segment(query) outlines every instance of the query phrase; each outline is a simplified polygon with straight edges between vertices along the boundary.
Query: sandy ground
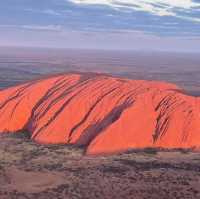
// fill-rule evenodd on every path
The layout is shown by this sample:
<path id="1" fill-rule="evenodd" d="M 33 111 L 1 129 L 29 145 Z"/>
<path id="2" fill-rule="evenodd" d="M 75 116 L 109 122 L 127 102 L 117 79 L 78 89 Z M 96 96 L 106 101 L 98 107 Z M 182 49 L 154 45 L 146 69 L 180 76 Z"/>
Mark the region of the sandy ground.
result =
<path id="1" fill-rule="evenodd" d="M 148 149 L 140 150 L 134 150 L 121 154 L 103 157 L 84 156 L 84 149 L 76 148 L 71 146 L 59 145 L 44 146 L 31 142 L 28 138 L 21 136 L 13 136 L 0 135 L 0 199 L 80 199 L 168 199 L 196 199 L 200 198 L 200 153 L 187 150 L 180 150 L 168 151 Z"/>

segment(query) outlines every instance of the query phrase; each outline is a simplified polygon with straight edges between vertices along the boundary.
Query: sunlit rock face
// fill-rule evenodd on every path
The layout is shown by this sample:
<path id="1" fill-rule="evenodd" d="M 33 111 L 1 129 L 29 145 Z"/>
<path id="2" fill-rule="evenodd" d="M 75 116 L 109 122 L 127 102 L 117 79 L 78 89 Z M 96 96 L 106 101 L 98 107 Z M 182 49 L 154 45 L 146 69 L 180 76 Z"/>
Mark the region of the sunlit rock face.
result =
<path id="1" fill-rule="evenodd" d="M 200 99 L 186 95 L 175 85 L 167 83 L 141 80 L 134 80 L 115 78 L 104 75 L 75 73 L 73 74 L 64 74 L 33 81 L 14 87 L 0 91 L 0 133 L 18 133 L 22 130 L 26 130 L 31 133 L 31 138 L 40 143 L 59 143 L 74 144 L 86 147 L 86 154 L 109 154 L 128 150 L 132 148 L 154 147 L 175 148 L 186 148 L 195 147 L 199 148 L 200 144 Z"/>

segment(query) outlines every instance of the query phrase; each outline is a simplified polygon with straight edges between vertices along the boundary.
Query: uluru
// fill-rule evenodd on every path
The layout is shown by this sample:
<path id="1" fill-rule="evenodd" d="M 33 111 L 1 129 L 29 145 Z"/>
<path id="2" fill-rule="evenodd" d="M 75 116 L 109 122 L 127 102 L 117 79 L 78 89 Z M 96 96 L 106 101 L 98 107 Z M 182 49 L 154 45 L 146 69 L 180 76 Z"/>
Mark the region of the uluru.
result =
<path id="1" fill-rule="evenodd" d="M 86 154 L 109 154 L 126 151 L 135 148 L 155 147 L 170 148 L 200 148 L 200 101 L 199 97 L 190 96 L 184 93 L 182 89 L 171 83 L 141 80 L 134 80 L 115 77 L 102 74 L 82 73 L 67 73 L 53 76 L 31 81 L 9 88 L 0 91 L 0 133 L 19 133 L 23 130 L 29 132 L 31 139 L 39 143 L 46 144 L 71 144 L 79 146 L 84 146 L 86 149 Z"/>

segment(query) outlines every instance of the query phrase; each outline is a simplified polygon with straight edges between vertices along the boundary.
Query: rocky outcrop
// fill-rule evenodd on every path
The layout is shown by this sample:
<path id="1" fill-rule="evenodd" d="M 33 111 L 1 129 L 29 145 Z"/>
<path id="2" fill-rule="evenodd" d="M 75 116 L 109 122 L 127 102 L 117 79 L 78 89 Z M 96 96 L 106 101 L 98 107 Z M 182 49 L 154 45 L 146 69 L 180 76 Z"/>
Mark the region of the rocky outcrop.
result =
<path id="1" fill-rule="evenodd" d="M 141 80 L 133 80 L 110 77 L 105 75 L 85 74 L 64 74 L 44 79 L 32 81 L 15 87 L 0 91 L 0 133 L 17 133 L 22 130 L 27 130 L 30 134 L 32 139 L 40 143 L 60 143 L 73 144 L 85 146 L 87 150 L 87 154 L 105 154 L 123 151 L 133 148 L 154 147 L 177 148 L 200 147 L 200 98 L 189 96 L 183 93 L 182 90 L 175 85 L 167 83 Z"/>

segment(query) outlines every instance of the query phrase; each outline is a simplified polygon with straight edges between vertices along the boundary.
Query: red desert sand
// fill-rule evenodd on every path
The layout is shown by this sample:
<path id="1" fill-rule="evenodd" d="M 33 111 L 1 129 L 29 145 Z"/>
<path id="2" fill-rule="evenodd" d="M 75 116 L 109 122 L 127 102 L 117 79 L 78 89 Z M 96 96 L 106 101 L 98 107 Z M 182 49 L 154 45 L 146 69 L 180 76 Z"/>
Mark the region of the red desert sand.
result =
<path id="1" fill-rule="evenodd" d="M 56 144 L 60 143 L 73 144 L 80 146 L 86 146 L 86 154 L 108 154 L 125 151 L 134 148 L 152 147 L 175 148 L 200 148 L 200 98 L 186 95 L 180 88 L 173 84 L 153 81 L 135 80 L 124 79 L 112 77 L 106 75 L 84 74 L 74 74 L 65 74 L 33 81 L 7 89 L 0 91 L 0 133 L 18 133 L 22 130 L 26 130 L 30 133 L 32 140 L 41 143 Z"/>

